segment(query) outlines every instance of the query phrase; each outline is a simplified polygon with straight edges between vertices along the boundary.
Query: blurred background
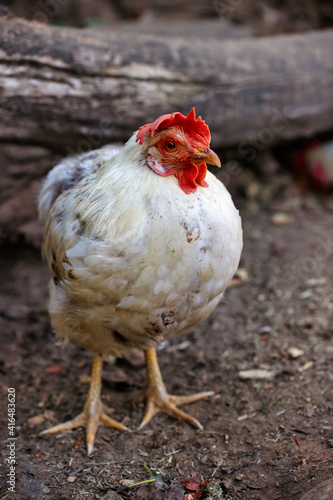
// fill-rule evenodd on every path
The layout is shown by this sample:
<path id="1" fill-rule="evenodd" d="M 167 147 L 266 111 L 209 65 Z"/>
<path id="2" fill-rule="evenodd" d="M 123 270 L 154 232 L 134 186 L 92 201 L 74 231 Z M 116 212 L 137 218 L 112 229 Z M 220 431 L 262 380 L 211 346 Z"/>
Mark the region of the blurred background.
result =
<path id="1" fill-rule="evenodd" d="M 287 0 L 283 1 L 277 0 L 224 0 L 205 1 L 177 0 L 97 0 L 93 2 L 89 0 L 32 0 L 28 2 L 23 0 L 9 0 L 2 3 L 10 8 L 16 15 L 31 20 L 66 26 L 85 27 L 123 27 L 123 23 L 127 21 L 126 28 L 151 33 L 171 35 L 178 31 L 179 35 L 206 36 L 212 35 L 216 37 L 249 35 L 258 36 L 281 33 L 291 33 L 300 32 L 331 27 L 333 23 L 332 3 L 328 0 Z M 176 26 L 170 25 L 171 20 Z"/>

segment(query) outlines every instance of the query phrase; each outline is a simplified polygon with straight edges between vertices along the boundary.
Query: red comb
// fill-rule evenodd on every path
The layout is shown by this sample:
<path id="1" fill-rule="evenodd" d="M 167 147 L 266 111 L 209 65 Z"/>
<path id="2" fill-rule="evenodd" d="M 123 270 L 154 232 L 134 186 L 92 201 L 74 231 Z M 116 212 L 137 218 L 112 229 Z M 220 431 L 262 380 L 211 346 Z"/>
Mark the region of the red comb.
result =
<path id="1" fill-rule="evenodd" d="M 136 142 L 138 141 L 142 144 L 145 136 L 149 131 L 152 138 L 156 130 L 164 129 L 170 126 L 179 126 L 193 136 L 201 144 L 205 147 L 208 147 L 210 142 L 211 137 L 209 129 L 204 120 L 201 117 L 195 118 L 195 109 L 193 108 L 187 116 L 182 115 L 179 111 L 171 114 L 166 114 L 161 116 L 153 122 L 144 125 L 140 127 L 136 137 Z"/>

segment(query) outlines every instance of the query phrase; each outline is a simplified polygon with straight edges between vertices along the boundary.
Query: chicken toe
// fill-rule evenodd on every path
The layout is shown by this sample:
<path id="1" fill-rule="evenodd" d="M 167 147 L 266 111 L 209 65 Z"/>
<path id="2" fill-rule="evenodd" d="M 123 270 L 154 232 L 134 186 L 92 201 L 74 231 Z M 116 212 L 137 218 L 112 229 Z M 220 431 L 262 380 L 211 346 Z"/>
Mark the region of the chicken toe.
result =
<path id="1" fill-rule="evenodd" d="M 107 408 L 102 402 L 100 398 L 101 386 L 101 381 L 103 358 L 99 356 L 94 356 L 93 361 L 91 379 L 88 396 L 82 413 L 81 413 L 73 419 L 45 430 L 41 432 L 41 435 L 49 434 L 53 434 L 61 431 L 74 429 L 80 427 L 86 427 L 86 435 L 87 453 L 89 457 L 93 451 L 95 438 L 99 425 L 103 424 L 123 431 L 130 430 L 124 425 L 111 418 L 106 414 Z"/>
<path id="2" fill-rule="evenodd" d="M 186 396 L 181 396 L 169 395 L 164 384 L 159 367 L 155 348 L 150 348 L 145 351 L 147 370 L 148 385 L 146 390 L 142 396 L 138 399 L 139 403 L 145 399 L 147 403 L 145 415 L 139 427 L 139 431 L 149 422 L 156 413 L 161 412 L 167 413 L 169 416 L 183 420 L 188 422 L 199 429 L 203 431 L 203 426 L 198 420 L 177 408 L 177 405 L 181 405 L 195 402 L 199 400 L 208 398 L 214 394 L 212 391 L 202 392 Z"/>

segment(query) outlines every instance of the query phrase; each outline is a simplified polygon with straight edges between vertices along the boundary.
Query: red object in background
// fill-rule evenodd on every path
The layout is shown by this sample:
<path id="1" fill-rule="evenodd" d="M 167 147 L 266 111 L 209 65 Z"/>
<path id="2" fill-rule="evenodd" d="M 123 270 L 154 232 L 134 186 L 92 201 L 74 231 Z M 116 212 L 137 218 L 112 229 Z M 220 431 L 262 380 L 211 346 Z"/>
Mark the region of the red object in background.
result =
<path id="1" fill-rule="evenodd" d="M 53 365 L 46 368 L 45 368 L 44 372 L 48 374 L 57 374 L 61 372 L 62 370 L 61 366 L 59 365 Z"/>
<path id="2" fill-rule="evenodd" d="M 193 471 L 192 473 L 192 477 L 190 478 L 186 478 L 182 479 L 181 484 L 184 487 L 192 493 L 186 493 L 183 500 L 195 500 L 200 499 L 202 495 L 202 491 L 209 482 L 209 480 L 200 481 L 200 480 Z"/>
<path id="3" fill-rule="evenodd" d="M 319 191 L 326 192 L 332 190 L 333 186 L 333 140 L 322 144 L 319 139 L 313 139 L 308 145 L 297 152 L 293 158 L 293 166 L 302 177 L 305 178 L 309 186 L 314 189 Z"/>

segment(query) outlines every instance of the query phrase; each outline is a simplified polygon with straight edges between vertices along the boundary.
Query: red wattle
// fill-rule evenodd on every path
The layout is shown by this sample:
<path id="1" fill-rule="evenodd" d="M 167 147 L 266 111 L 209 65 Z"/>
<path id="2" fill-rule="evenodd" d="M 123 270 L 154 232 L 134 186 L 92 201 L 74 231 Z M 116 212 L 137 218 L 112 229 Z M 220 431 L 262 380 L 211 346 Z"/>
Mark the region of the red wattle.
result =
<path id="1" fill-rule="evenodd" d="M 205 181 L 205 177 L 207 172 L 207 166 L 205 163 L 198 165 L 198 173 L 196 179 L 195 178 L 196 183 L 203 187 L 209 187 L 208 183 Z"/>
<path id="2" fill-rule="evenodd" d="M 177 176 L 181 189 L 187 194 L 193 193 L 197 191 L 197 184 L 203 187 L 208 187 L 208 183 L 204 179 L 207 172 L 207 167 L 204 163 L 197 166 L 191 161 L 190 161 L 184 165 L 182 169 L 178 171 Z"/>
<path id="3" fill-rule="evenodd" d="M 191 166 L 187 168 L 180 170 L 177 175 L 180 187 L 187 194 L 193 193 L 197 191 L 197 186 L 195 181 L 198 171 L 197 167 L 193 164 L 191 164 Z"/>

